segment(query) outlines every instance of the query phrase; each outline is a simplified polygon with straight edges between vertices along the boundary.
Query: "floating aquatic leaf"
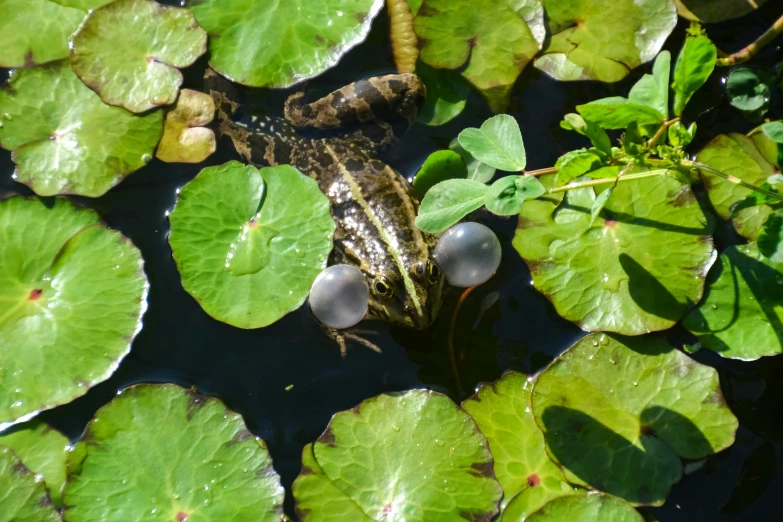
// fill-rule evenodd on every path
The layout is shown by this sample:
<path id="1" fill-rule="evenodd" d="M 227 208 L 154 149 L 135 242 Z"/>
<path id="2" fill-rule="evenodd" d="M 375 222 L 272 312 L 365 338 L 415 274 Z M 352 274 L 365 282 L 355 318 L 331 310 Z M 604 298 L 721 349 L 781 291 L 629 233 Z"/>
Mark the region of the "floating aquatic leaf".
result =
<path id="1" fill-rule="evenodd" d="M 433 152 L 427 159 L 413 180 L 413 187 L 417 194 L 422 197 L 436 184 L 449 179 L 464 179 L 468 177 L 467 169 L 460 155 L 453 151 L 447 150 Z"/>
<path id="2" fill-rule="evenodd" d="M 725 357 L 747 360 L 783 353 L 783 262 L 776 262 L 760 254 L 758 247 L 754 242 L 746 245 L 731 246 L 721 255 L 719 261 L 710 273 L 710 280 L 704 301 L 684 319 L 683 325 L 697 336 L 703 345 Z"/>
<path id="3" fill-rule="evenodd" d="M 591 188 L 570 190 L 565 198 L 548 196 L 527 202 L 521 214 L 513 245 L 530 267 L 535 287 L 550 299 L 560 315 L 589 331 L 605 330 L 634 335 L 670 328 L 702 297 L 705 276 L 714 259 L 710 225 L 689 187 L 667 175 L 618 183 L 604 209 L 591 226 L 591 212 L 597 196 Z M 547 187 L 553 184 L 552 176 L 541 178 Z"/>
<path id="4" fill-rule="evenodd" d="M 776 143 L 783 144 L 783 121 L 771 121 L 773 122 L 768 122 L 762 125 L 762 130 L 765 135 L 770 139 Z"/>
<path id="5" fill-rule="evenodd" d="M 44 66 L 17 71 L 0 90 L 0 146 L 13 151 L 12 157 L 17 166 L 17 180 L 29 186 L 39 195 L 76 194 L 94 197 L 102 195 L 131 173 L 145 165 L 151 158 L 162 131 L 162 115 L 160 111 L 154 111 L 142 116 L 136 116 L 121 108 L 105 105 L 98 96 L 78 79 L 65 61 Z"/>
<path id="6" fill-rule="evenodd" d="M 469 87 L 456 72 L 444 69 L 434 69 L 419 61 L 416 68 L 416 73 L 425 85 L 427 92 L 425 102 L 418 116 L 418 121 L 426 125 L 433 126 L 443 125 L 459 115 L 464 109 L 469 93 Z"/>
<path id="7" fill-rule="evenodd" d="M 170 214 L 171 230 L 169 239 L 184 289 L 195 298 L 206 312 L 217 320 L 242 328 L 258 328 L 271 324 L 303 303 L 315 278 L 326 266 L 327 257 L 332 249 L 335 224 L 331 217 L 329 201 L 315 182 L 288 165 L 260 169 L 232 161 L 221 166 L 206 168 L 181 189 L 176 205 Z"/>
<path id="8" fill-rule="evenodd" d="M 215 111 L 215 105 L 211 96 L 200 92 L 188 89 L 182 89 L 175 109 L 167 113 L 164 125 L 164 131 L 155 156 L 166 162 L 198 163 L 203 161 L 215 151 L 216 141 L 214 132 L 210 129 L 203 127 L 212 121 Z"/>
<path id="9" fill-rule="evenodd" d="M 771 94 L 775 79 L 775 75 L 771 71 L 744 67 L 733 70 L 729 75 L 726 85 L 726 90 L 732 106 L 743 112 L 752 113 L 758 117 L 762 117 L 767 111 Z"/>
<path id="10" fill-rule="evenodd" d="M 210 66 L 233 81 L 246 85 L 260 87 L 288 87 L 304 79 L 314 77 L 336 64 L 345 53 L 366 38 L 372 21 L 384 4 L 383 0 L 305 0 L 301 2 L 270 2 L 266 0 L 237 0 L 230 2 L 219 0 L 193 0 L 186 5 L 209 35 Z"/>
<path id="11" fill-rule="evenodd" d="M 522 210 L 524 202 L 530 199 L 534 199 L 544 194 L 545 190 L 544 186 L 534 176 L 506 176 L 499 179 L 491 185 L 485 195 L 485 205 L 489 211 L 498 215 L 507 216 L 517 214 Z"/>
<path id="12" fill-rule="evenodd" d="M 641 125 L 664 123 L 665 116 L 656 109 L 638 103 L 634 103 L 625 98 L 619 97 L 613 97 L 598 100 L 582 105 L 577 106 L 578 111 L 584 119 L 594 123 L 605 129 L 623 129 L 634 123 Z"/>
<path id="13" fill-rule="evenodd" d="M 284 493 L 264 442 L 248 431 L 240 415 L 231 411 L 219 400 L 202 396 L 174 385 L 140 385 L 128 388 L 96 413 L 74 451 L 75 456 L 69 463 L 69 476 L 63 497 L 69 522 L 92 522 L 100 520 L 159 520 L 182 522 L 193 519 L 208 522 L 240 521 L 277 522 L 284 521 L 282 507 Z"/>
<path id="14" fill-rule="evenodd" d="M 420 60 L 429 65 L 441 69 L 459 69 L 462 75 L 482 92 L 495 112 L 502 112 L 508 104 L 511 88 L 522 70 L 538 51 L 541 45 L 537 38 L 542 35 L 543 25 L 537 0 L 482 0 L 481 9 L 476 9 L 476 4 L 469 0 L 424 0 L 414 21 L 421 48 Z M 536 30 L 535 35 L 526 20 L 526 16 Z"/>
<path id="15" fill-rule="evenodd" d="M 733 443 L 738 422 L 726 405 L 721 391 L 717 373 L 713 368 L 697 363 L 656 336 L 632 337 L 595 333 L 586 336 L 566 351 L 538 376 L 532 392 L 533 411 L 537 423 L 544 432 L 548 453 L 564 470 L 569 481 L 606 492 L 636 504 L 663 504 L 671 486 L 682 476 L 682 458 L 700 459 L 726 448 Z"/>
<path id="16" fill-rule="evenodd" d="M 632 506 L 618 498 L 598 493 L 588 493 L 557 498 L 551 501 L 525 520 L 531 522 L 644 522 L 643 518 Z M 513 522 L 519 518 L 511 521 L 504 520 L 503 522 Z"/>
<path id="17" fill-rule="evenodd" d="M 9 448 L 0 446 L 0 499 L 0 522 L 61 522 L 61 517 L 52 505 L 43 482 L 37 480 L 36 474 L 25 467 Z"/>
<path id="18" fill-rule="evenodd" d="M 776 148 L 773 142 L 760 133 L 750 137 L 733 133 L 726 135 L 719 135 L 697 154 L 697 160 L 711 167 L 749 183 L 759 186 L 777 171 L 776 165 L 770 162 L 764 149 L 770 147 Z M 711 203 L 717 214 L 724 219 L 731 219 L 738 232 L 748 239 L 755 240 L 761 227 L 773 210 L 770 205 L 762 204 L 732 212 L 734 206 L 752 194 L 751 190 L 702 169 L 701 175 Z"/>
<path id="19" fill-rule="evenodd" d="M 672 86 L 674 93 L 674 112 L 675 116 L 681 116 L 692 96 L 707 80 L 714 70 L 717 59 L 717 49 L 710 39 L 705 35 L 688 36 L 676 62 Z"/>
<path id="20" fill-rule="evenodd" d="M 184 8 L 161 5 L 152 0 L 116 0 L 91 13 L 72 39 L 70 62 L 74 72 L 108 104 L 120 106 L 137 113 L 175 102 L 183 77 L 178 68 L 187 67 L 206 51 L 207 34 L 195 21 L 192 13 Z"/>
<path id="21" fill-rule="evenodd" d="M 772 213 L 767 219 L 759 233 L 757 241 L 760 252 L 774 263 L 783 263 L 783 208 Z"/>
<path id="22" fill-rule="evenodd" d="M 552 37 L 535 62 L 535 66 L 555 78 L 564 81 L 593 79 L 612 83 L 622 79 L 634 68 L 654 58 L 677 23 L 676 9 L 672 0 L 543 0 L 547 21 Z"/>
<path id="23" fill-rule="evenodd" d="M 388 520 L 425 520 L 429 522 L 443 522 L 461 519 L 490 521 L 497 512 L 502 491 L 492 471 L 492 459 L 486 440 L 470 417 L 444 395 L 424 390 L 413 390 L 402 393 L 382 395 L 366 400 L 352 410 L 335 414 L 325 431 L 313 445 L 312 454 L 303 456 L 303 472 L 294 484 L 293 489 L 301 522 L 349 520 L 377 521 Z"/>
<path id="24" fill-rule="evenodd" d="M 504 493 L 501 509 L 503 522 L 522 520 L 554 497 L 573 493 L 574 489 L 565 482 L 562 472 L 546 455 L 543 434 L 535 423 L 531 409 L 530 397 L 533 380 L 518 372 L 510 372 L 494 383 L 482 386 L 475 395 L 463 402 L 462 408 L 472 416 L 487 439 L 494 459 L 494 470 Z"/>
<path id="25" fill-rule="evenodd" d="M 0 235 L 3 246 L 0 258 L 0 346 L 2 350 L 4 378 L 0 382 L 0 426 L 21 420 L 41 410 L 63 404 L 86 393 L 90 387 L 108 378 L 130 349 L 131 342 L 141 327 L 141 316 L 146 308 L 147 280 L 142 269 L 143 262 L 139 251 L 122 235 L 100 226 L 96 212 L 76 207 L 61 197 L 47 204 L 40 200 L 13 197 L 0 202 Z"/>
<path id="26" fill-rule="evenodd" d="M 78 28 L 90 9 L 94 9 L 112 1 L 106 0 L 0 0 L 0 67 L 29 67 L 65 58 L 69 55 L 69 37 Z"/>
<path id="27" fill-rule="evenodd" d="M 4 432 L 0 433 L 0 446 L 5 446 L 11 449 L 20 459 L 26 468 L 35 474 L 42 476 L 46 485 L 52 504 L 57 508 L 61 507 L 61 491 L 65 483 L 66 471 L 67 448 L 69 441 L 66 437 L 43 422 L 36 420 L 14 426 Z"/>
<path id="28" fill-rule="evenodd" d="M 496 169 L 513 172 L 524 170 L 526 163 L 526 154 L 520 129 L 518 124 L 512 116 L 502 114 L 493 117 L 485 121 L 480 128 L 466 128 L 459 135 L 459 144 L 476 159 Z"/>
<path id="29" fill-rule="evenodd" d="M 678 11 L 682 17 L 692 20 L 697 20 L 708 23 L 714 23 L 740 17 L 748 14 L 765 4 L 768 0 L 676 0 Z"/>
<path id="30" fill-rule="evenodd" d="M 417 227 L 426 232 L 433 233 L 439 233 L 447 229 L 468 214 L 484 205 L 485 197 L 488 188 L 485 184 L 466 179 L 450 179 L 437 184 L 430 189 L 422 200 L 415 223 Z"/>
<path id="31" fill-rule="evenodd" d="M 476 159 L 459 144 L 458 138 L 453 138 L 449 145 L 449 149 L 459 154 L 462 158 L 467 168 L 468 175 L 468 179 L 482 183 L 488 183 L 495 175 L 496 169 Z"/>

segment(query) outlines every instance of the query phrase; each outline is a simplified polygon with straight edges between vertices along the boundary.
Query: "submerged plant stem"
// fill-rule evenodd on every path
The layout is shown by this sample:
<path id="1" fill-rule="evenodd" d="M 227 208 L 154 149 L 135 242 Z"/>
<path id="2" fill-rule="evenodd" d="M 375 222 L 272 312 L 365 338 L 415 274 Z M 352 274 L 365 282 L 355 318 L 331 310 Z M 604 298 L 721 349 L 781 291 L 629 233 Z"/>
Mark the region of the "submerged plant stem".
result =
<path id="1" fill-rule="evenodd" d="M 772 26 L 755 41 L 744 48 L 728 56 L 718 59 L 717 65 L 727 67 L 736 65 L 747 61 L 757 54 L 760 50 L 764 48 L 783 32 L 783 16 L 781 16 Z"/>
<path id="2" fill-rule="evenodd" d="M 616 177 L 598 179 L 574 183 L 569 184 L 559 187 L 555 187 L 547 189 L 547 194 L 562 192 L 582 188 L 590 187 L 607 184 L 612 184 L 663 175 L 671 169 L 658 169 L 652 171 L 640 173 L 624 175 L 621 172 L 621 175 Z"/>

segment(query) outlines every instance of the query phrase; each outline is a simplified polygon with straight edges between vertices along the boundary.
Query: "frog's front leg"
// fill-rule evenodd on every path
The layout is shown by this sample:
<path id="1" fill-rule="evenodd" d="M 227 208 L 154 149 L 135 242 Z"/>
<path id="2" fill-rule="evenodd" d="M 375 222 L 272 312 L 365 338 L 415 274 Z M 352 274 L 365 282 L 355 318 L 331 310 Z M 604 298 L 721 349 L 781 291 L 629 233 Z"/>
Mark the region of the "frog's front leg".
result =
<path id="1" fill-rule="evenodd" d="M 376 345 L 362 336 L 360 336 L 371 332 L 353 329 L 339 330 L 323 326 L 324 331 L 328 337 L 335 341 L 340 348 L 340 353 L 344 359 L 347 355 L 347 342 L 352 341 L 356 342 L 378 353 L 382 353 L 381 349 Z"/>
<path id="2" fill-rule="evenodd" d="M 285 117 L 292 125 L 301 130 L 327 131 L 327 134 L 336 135 L 345 140 L 355 142 L 373 150 L 379 150 L 393 143 L 403 135 L 415 120 L 423 103 L 426 91 L 423 84 L 415 74 L 394 74 L 374 77 L 355 82 L 311 103 L 305 103 L 305 96 L 302 91 L 292 95 L 285 103 Z"/>

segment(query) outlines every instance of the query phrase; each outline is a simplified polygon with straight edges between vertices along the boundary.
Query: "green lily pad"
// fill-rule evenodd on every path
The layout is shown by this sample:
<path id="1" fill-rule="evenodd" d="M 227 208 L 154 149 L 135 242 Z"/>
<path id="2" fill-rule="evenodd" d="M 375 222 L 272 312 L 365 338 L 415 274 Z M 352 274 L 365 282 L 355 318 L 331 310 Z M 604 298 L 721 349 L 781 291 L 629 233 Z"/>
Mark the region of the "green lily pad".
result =
<path id="1" fill-rule="evenodd" d="M 43 483 L 37 479 L 35 474 L 25 467 L 9 448 L 0 446 L 0 499 L 0 522 L 61 522 L 61 517 L 52 505 Z"/>
<path id="2" fill-rule="evenodd" d="M 169 240 L 185 290 L 194 297 L 208 314 L 218 320 L 242 328 L 258 328 L 271 324 L 303 303 L 315 278 L 326 267 L 327 257 L 333 248 L 332 239 L 336 226 L 330 214 L 330 202 L 319 189 L 316 181 L 304 176 L 289 165 L 259 169 L 233 161 L 220 166 L 206 168 L 182 188 L 175 207 L 170 214 L 171 229 Z"/>
<path id="3" fill-rule="evenodd" d="M 615 82 L 621 80 L 634 68 L 653 59 L 658 53 L 677 22 L 676 8 L 670 0 L 543 0 L 551 36 L 551 40 L 534 63 L 537 68 L 561 81 L 586 80 L 592 79 L 607 82 Z"/>
<path id="4" fill-rule="evenodd" d="M 305 0 L 301 2 L 270 2 L 266 0 L 237 0 L 230 2 L 219 0 L 191 0 L 187 6 L 209 35 L 210 66 L 233 81 L 254 87 L 288 87 L 305 79 L 313 77 L 334 66 L 345 53 L 366 38 L 372 21 L 384 4 L 383 0 Z"/>
<path id="5" fill-rule="evenodd" d="M 511 88 L 524 68 L 540 49 L 542 43 L 536 38 L 541 36 L 543 27 L 538 0 L 482 0 L 481 9 L 476 9 L 476 4 L 469 0 L 424 0 L 414 20 L 414 28 L 419 38 L 421 49 L 420 60 L 433 67 L 443 69 L 459 69 L 463 77 L 480 90 L 496 113 L 503 111 L 508 104 Z M 534 35 L 530 24 L 537 29 Z"/>
<path id="6" fill-rule="evenodd" d="M 618 498 L 598 493 L 588 493 L 590 494 L 565 496 L 553 500 L 525 520 L 533 522 L 644 522 L 643 517 L 632 506 Z"/>
<path id="7" fill-rule="evenodd" d="M 182 522 L 189 520 L 212 522 L 251 520 L 261 522 L 280 522 L 283 518 L 282 506 L 284 493 L 265 444 L 248 431 L 240 415 L 231 411 L 219 400 L 202 396 L 174 385 L 140 385 L 125 389 L 120 395 L 98 411 L 88 425 L 75 450 L 80 461 L 69 467 L 68 481 L 63 497 L 69 522 L 93 522 L 99 520 L 159 520 Z"/>
<path id="8" fill-rule="evenodd" d="M 207 94 L 188 89 L 182 89 L 175 108 L 166 114 L 163 135 L 156 151 L 156 157 L 166 162 L 200 163 L 212 154 L 216 148 L 216 140 L 214 132 L 210 129 L 203 127 L 213 120 L 215 112 L 215 105 L 212 97 Z"/>
<path id="9" fill-rule="evenodd" d="M 12 158 L 17 165 L 16 180 L 29 186 L 39 195 L 76 194 L 94 197 L 100 196 L 149 161 L 162 132 L 162 115 L 160 111 L 154 111 L 142 116 L 136 116 L 121 108 L 105 105 L 98 96 L 78 79 L 65 61 L 44 66 L 17 71 L 0 90 L 0 146 L 13 152 Z"/>
<path id="10" fill-rule="evenodd" d="M 72 70 L 108 104 L 120 106 L 137 113 L 175 102 L 183 77 L 178 68 L 187 67 L 206 51 L 207 34 L 195 21 L 192 13 L 184 8 L 161 5 L 152 0 L 115 0 L 91 13 L 72 39 L 70 59 Z"/>
<path id="11" fill-rule="evenodd" d="M 612 331 L 632 336 L 672 327 L 702 295 L 706 276 L 715 256 L 711 236 L 711 227 L 690 188 L 673 177 L 664 175 L 617 184 L 603 210 L 591 225 L 591 212 L 597 197 L 592 188 L 570 190 L 565 198 L 558 194 L 527 201 L 522 211 L 513 244 L 530 268 L 535 287 L 549 298 L 560 315 L 588 331 Z M 547 186 L 553 186 L 552 175 L 540 179 Z"/>
<path id="12" fill-rule="evenodd" d="M 88 10 L 102 6 L 112 0 L 0 0 L 0 67 L 29 67 L 65 58 L 69 56 L 69 38 L 85 18 Z"/>
<path id="13" fill-rule="evenodd" d="M 714 23 L 740 17 L 748 14 L 765 4 L 768 0 L 674 0 L 676 1 L 679 14 L 685 18 L 692 20 L 696 20 L 708 23 Z"/>
<path id="14" fill-rule="evenodd" d="M 147 282 L 140 253 L 127 238 L 98 224 L 98 215 L 90 210 L 76 207 L 61 197 L 47 204 L 39 200 L 13 197 L 0 202 L 0 236 L 3 247 L 0 251 L 0 363 L 4 373 L 0 386 L 0 429 L 30 417 L 38 412 L 70 401 L 86 393 L 90 387 L 108 378 L 130 349 L 131 342 L 141 328 L 141 317 L 146 308 Z"/>
<path id="15" fill-rule="evenodd" d="M 574 489 L 565 482 L 562 472 L 546 453 L 543 434 L 536 424 L 531 411 L 531 392 L 534 381 L 521 373 L 510 372 L 494 383 L 482 386 L 477 393 L 463 402 L 462 408 L 472 416 L 487 439 L 494 459 L 494 470 L 504 493 L 501 509 L 503 522 L 521 520 L 553 498 L 573 493 Z"/>
<path id="16" fill-rule="evenodd" d="M 366 400 L 352 410 L 336 413 L 326 430 L 313 445 L 312 454 L 303 456 L 303 471 L 294 483 L 293 490 L 301 522 L 349 520 L 375 521 L 388 520 L 424 520 L 431 522 L 462 520 L 489 521 L 497 514 L 502 492 L 492 470 L 492 458 L 486 441 L 473 420 L 446 396 L 426 390 L 414 390 L 403 393 L 385 394 Z"/>
<path id="17" fill-rule="evenodd" d="M 726 405 L 722 395 L 716 369 L 695 362 L 657 336 L 627 337 L 611 334 L 588 334 L 566 351 L 539 375 L 532 391 L 533 412 L 537 423 L 544 433 L 548 453 L 564 470 L 569 482 L 586 486 L 612 494 L 634 504 L 662 505 L 671 487 L 682 475 L 682 458 L 699 459 L 724 449 L 733 443 L 738 422 Z"/>
<path id="18" fill-rule="evenodd" d="M 783 353 L 783 262 L 775 262 L 760 253 L 755 242 L 750 244 L 730 247 L 720 256 L 719 262 L 710 273 L 710 283 L 705 297 L 701 304 L 685 318 L 683 325 L 698 337 L 704 346 L 717 352 L 724 357 L 747 360 Z"/>
<path id="19" fill-rule="evenodd" d="M 726 135 L 719 135 L 697 154 L 697 160 L 725 173 L 757 186 L 762 185 L 767 179 L 778 171 L 777 166 L 770 162 L 763 148 L 776 145 L 763 134 L 757 133 L 750 137 L 733 133 Z M 738 232 L 743 236 L 751 240 L 755 240 L 761 227 L 773 210 L 771 206 L 765 204 L 739 210 L 733 216 L 731 207 L 752 194 L 751 190 L 703 170 L 701 176 L 714 210 L 722 219 L 731 219 Z"/>
<path id="20" fill-rule="evenodd" d="M 52 503 L 56 508 L 61 507 L 61 491 L 65 483 L 67 452 L 69 441 L 66 437 L 43 422 L 37 421 L 30 422 L 14 426 L 0 434 L 0 446 L 5 446 L 11 449 L 20 459 L 26 468 L 32 472 L 43 477 Z"/>

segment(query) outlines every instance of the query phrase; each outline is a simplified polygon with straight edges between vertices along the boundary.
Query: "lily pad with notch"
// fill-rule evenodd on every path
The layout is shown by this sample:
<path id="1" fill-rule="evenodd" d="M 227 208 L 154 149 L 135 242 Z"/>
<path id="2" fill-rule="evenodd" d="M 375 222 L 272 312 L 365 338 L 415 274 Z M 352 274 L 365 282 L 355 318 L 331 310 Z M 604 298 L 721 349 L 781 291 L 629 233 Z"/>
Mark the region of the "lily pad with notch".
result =
<path id="1" fill-rule="evenodd" d="M 626 337 L 614 334 L 593 333 L 584 337 L 567 350 L 538 376 L 532 392 L 533 415 L 544 434 L 549 456 L 562 467 L 569 482 L 600 490 L 635 504 L 659 505 L 663 503 L 672 485 L 682 477 L 683 469 L 682 458 L 700 459 L 729 447 L 734 441 L 738 422 L 725 403 L 716 370 L 693 360 L 657 336 Z"/>
<path id="2" fill-rule="evenodd" d="M 69 57 L 69 39 L 72 33 L 77 30 L 89 11 L 110 2 L 112 0 L 0 0 L 0 67 L 30 67 Z"/>
<path id="3" fill-rule="evenodd" d="M 74 194 L 95 197 L 102 195 L 129 175 L 149 162 L 162 132 L 162 111 L 153 111 L 144 115 L 135 115 L 121 108 L 108 106 L 73 73 L 67 62 L 57 62 L 45 66 L 17 71 L 0 90 L 0 146 L 12 151 L 12 158 L 17 165 L 16 180 L 29 186 L 39 195 Z"/>
<path id="4" fill-rule="evenodd" d="M 494 470 L 504 492 L 500 522 L 511 522 L 523 520 L 550 500 L 559 496 L 573 494 L 574 488 L 566 483 L 560 468 L 546 454 L 544 438 L 533 417 L 530 398 L 534 379 L 518 372 L 509 372 L 496 382 L 480 387 L 476 393 L 462 403 L 462 408 L 471 415 L 488 441 L 494 460 Z"/>
<path id="5" fill-rule="evenodd" d="M 0 358 L 5 375 L 0 385 L 0 429 L 29 418 L 38 412 L 70 401 L 85 394 L 92 386 L 107 379 L 130 350 L 132 341 L 141 328 L 141 318 L 145 310 L 148 285 L 140 252 L 127 238 L 100 225 L 98 215 L 93 211 L 75 206 L 61 197 L 45 204 L 42 200 L 13 197 L 0 202 L 0 236 L 3 246 L 0 257 Z"/>
<path id="6" fill-rule="evenodd" d="M 0 491 L 4 492 L 0 498 L 0 522 L 18 522 L 22 521 L 41 522 L 58 522 L 62 520 L 59 514 L 52 505 L 43 482 L 37 479 L 36 474 L 25 467 L 9 447 L 0 446 Z"/>
<path id="7" fill-rule="evenodd" d="M 213 130 L 205 127 L 213 120 L 215 112 L 215 105 L 212 97 L 207 94 L 189 89 L 181 89 L 175 108 L 167 113 L 164 124 L 164 132 L 156 152 L 156 157 L 166 162 L 200 163 L 216 151 L 216 138 Z"/>
<path id="8" fill-rule="evenodd" d="M 471 417 L 444 395 L 426 390 L 412 390 L 406 392 L 380 395 L 364 401 L 354 409 L 335 414 L 325 431 L 311 447 L 305 447 L 302 471 L 292 487 L 301 522 L 349 520 L 373 521 L 390 520 L 426 520 L 430 522 L 445 522 L 460 519 L 489 521 L 497 514 L 502 492 L 492 470 L 492 459 L 486 440 Z"/>
<path id="9" fill-rule="evenodd" d="M 384 4 L 383 0 L 306 0 L 302 2 L 270 2 L 266 0 L 239 0 L 228 2 L 221 0 L 197 0 L 188 2 L 188 7 L 209 35 L 210 66 L 233 81 L 249 86 L 285 88 L 318 75 L 336 64 L 346 52 L 364 40 L 369 32 L 372 21 Z"/>
<path id="10" fill-rule="evenodd" d="M 506 522 L 514 522 L 524 520 L 532 522 L 644 522 L 642 515 L 626 502 L 610 495 L 592 492 L 592 493 L 565 496 L 554 499 L 546 504 L 541 509 L 525 519 L 514 519 Z"/>
<path id="11" fill-rule="evenodd" d="M 530 268 L 534 286 L 550 299 L 559 314 L 588 331 L 610 331 L 633 336 L 670 328 L 701 298 L 707 273 L 715 258 L 711 234 L 712 226 L 689 187 L 668 174 L 617 184 L 600 214 L 590 215 L 598 196 L 590 187 L 567 191 L 567 197 L 557 193 L 526 202 L 522 210 L 513 244 Z M 552 175 L 540 178 L 547 188 L 555 185 Z"/>
<path id="12" fill-rule="evenodd" d="M 63 497 L 69 522 L 90 522 L 98 520 L 149 520 L 221 522 L 231 520 L 252 520 L 260 522 L 281 522 L 284 518 L 282 507 L 284 492 L 265 443 L 248 431 L 240 415 L 230 410 L 218 399 L 203 396 L 171 384 L 158 385 L 138 385 L 126 389 L 95 414 L 75 448 L 69 463 L 67 482 Z"/>
<path id="13" fill-rule="evenodd" d="M 560 81 L 587 80 L 598 80 L 606 82 L 615 82 L 621 80 L 633 69 L 653 59 L 677 24 L 676 8 L 670 0 L 544 0 L 544 6 L 551 38 L 536 61 L 534 66 Z"/>
<path id="14" fill-rule="evenodd" d="M 259 328 L 273 323 L 303 303 L 315 278 L 326 267 L 327 257 L 332 249 L 335 224 L 330 214 L 329 200 L 320 190 L 317 183 L 288 165 L 260 169 L 233 161 L 223 165 L 204 169 L 181 189 L 175 208 L 170 213 L 171 230 L 169 240 L 184 288 L 213 318 L 240 328 Z"/>
<path id="15" fill-rule="evenodd" d="M 701 344 L 727 358 L 751 360 L 783 353 L 783 262 L 776 262 L 761 254 L 756 243 L 729 247 L 720 257 L 719 262 L 710 273 L 710 281 L 704 301 L 685 318 L 683 326 L 699 337 Z"/>
<path id="16" fill-rule="evenodd" d="M 0 445 L 12 449 L 15 454 L 32 473 L 43 477 L 52 504 L 57 508 L 61 508 L 61 491 L 65 483 L 68 440 L 64 435 L 42 422 L 35 419 L 26 423 L 13 426 L 0 434 Z"/>
<path id="17" fill-rule="evenodd" d="M 70 60 L 72 69 L 82 81 L 96 91 L 107 104 L 120 106 L 137 113 L 174 102 L 183 79 L 181 72 L 177 69 L 189 66 L 207 50 L 207 34 L 196 22 L 191 12 L 185 8 L 162 5 L 152 0 L 116 0 L 92 12 L 72 38 Z"/>

